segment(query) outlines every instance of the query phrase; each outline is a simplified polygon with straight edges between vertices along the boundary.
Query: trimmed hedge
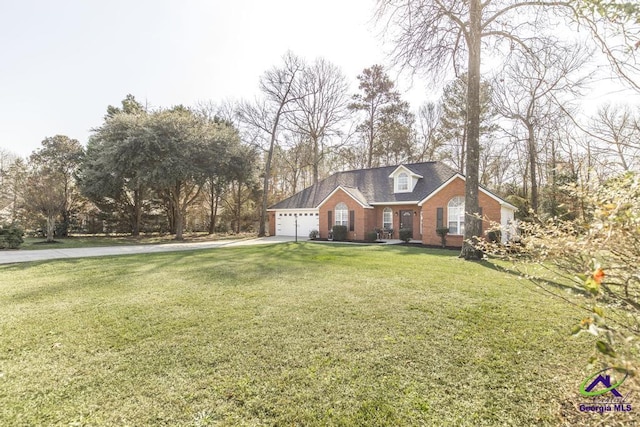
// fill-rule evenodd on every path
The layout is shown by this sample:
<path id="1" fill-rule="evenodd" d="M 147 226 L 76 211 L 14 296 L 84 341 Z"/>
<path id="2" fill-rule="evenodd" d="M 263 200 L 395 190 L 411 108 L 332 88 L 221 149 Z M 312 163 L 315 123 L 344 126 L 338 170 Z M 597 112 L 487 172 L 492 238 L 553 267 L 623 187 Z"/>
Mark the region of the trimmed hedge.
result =
<path id="1" fill-rule="evenodd" d="M 374 231 L 370 231 L 372 232 L 367 232 L 365 235 L 365 241 L 368 242 L 373 242 L 377 241 L 378 234 Z"/>
<path id="2" fill-rule="evenodd" d="M 338 241 L 343 241 L 347 239 L 347 227 L 343 225 L 334 225 L 332 230 L 333 232 L 333 240 Z"/>
<path id="3" fill-rule="evenodd" d="M 400 229 L 399 232 L 399 238 L 406 243 L 407 243 L 411 240 L 412 236 L 412 230 L 406 229 Z"/>

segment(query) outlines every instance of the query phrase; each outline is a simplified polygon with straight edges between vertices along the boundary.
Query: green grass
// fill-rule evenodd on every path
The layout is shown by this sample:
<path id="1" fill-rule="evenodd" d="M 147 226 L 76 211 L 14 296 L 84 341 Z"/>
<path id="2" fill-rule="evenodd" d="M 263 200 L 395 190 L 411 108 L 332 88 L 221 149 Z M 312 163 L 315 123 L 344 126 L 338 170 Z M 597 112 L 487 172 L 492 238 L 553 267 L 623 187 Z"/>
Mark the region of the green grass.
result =
<path id="1" fill-rule="evenodd" d="M 151 244 L 174 243 L 176 242 L 173 235 L 157 235 L 150 235 L 135 236 L 125 235 L 113 235 L 109 236 L 99 235 L 76 235 L 64 238 L 55 238 L 55 242 L 49 243 L 43 238 L 25 237 L 24 242 L 19 249 L 24 250 L 59 249 L 113 246 Z M 190 242 L 207 241 L 236 239 L 250 237 L 256 237 L 249 234 L 235 235 L 209 235 L 202 233 L 186 233 L 183 242 Z"/>
<path id="2" fill-rule="evenodd" d="M 587 337 L 569 338 L 569 328 L 581 315 L 558 300 L 546 298 L 516 278 L 483 264 L 461 261 L 455 252 L 398 247 L 288 244 L 121 257 L 82 259 L 0 266 L 0 425 L 131 425 L 240 426 L 247 425 L 555 425 L 559 420 L 561 401 L 576 397 L 578 384 L 585 376 L 584 364 L 593 344 Z"/>

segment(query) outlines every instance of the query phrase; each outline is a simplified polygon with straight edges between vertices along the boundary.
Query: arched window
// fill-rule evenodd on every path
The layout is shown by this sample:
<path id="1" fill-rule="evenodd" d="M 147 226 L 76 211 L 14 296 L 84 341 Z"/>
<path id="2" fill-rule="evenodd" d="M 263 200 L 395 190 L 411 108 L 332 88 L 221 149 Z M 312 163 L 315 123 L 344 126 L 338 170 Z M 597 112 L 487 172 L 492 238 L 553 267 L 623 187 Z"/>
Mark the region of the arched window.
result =
<path id="1" fill-rule="evenodd" d="M 383 210 L 383 222 L 382 220 L 383 229 L 388 229 L 386 230 L 392 229 L 393 226 L 392 221 L 393 216 L 393 212 L 391 208 L 388 207 Z"/>
<path id="2" fill-rule="evenodd" d="M 340 203 L 336 205 L 335 210 L 335 225 L 342 225 L 347 226 L 348 224 L 348 208 L 346 204 L 344 203 Z"/>
<path id="3" fill-rule="evenodd" d="M 448 216 L 449 234 L 454 235 L 464 235 L 464 222 L 465 212 L 464 197 L 460 196 L 456 196 L 449 201 L 447 208 L 448 212 Z"/>
<path id="4" fill-rule="evenodd" d="M 397 177 L 397 191 L 401 192 L 404 191 L 408 191 L 409 189 L 408 176 L 406 173 L 402 172 Z"/>

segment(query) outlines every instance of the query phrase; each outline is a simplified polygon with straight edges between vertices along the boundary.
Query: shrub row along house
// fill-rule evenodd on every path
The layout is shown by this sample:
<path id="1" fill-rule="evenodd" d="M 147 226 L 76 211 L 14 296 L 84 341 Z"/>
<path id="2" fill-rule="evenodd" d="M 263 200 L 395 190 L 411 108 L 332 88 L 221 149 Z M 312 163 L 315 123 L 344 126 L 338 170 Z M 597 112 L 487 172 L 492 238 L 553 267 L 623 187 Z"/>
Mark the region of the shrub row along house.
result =
<path id="1" fill-rule="evenodd" d="M 270 207 L 269 212 L 270 235 L 306 236 L 313 230 L 318 230 L 321 238 L 327 238 L 333 225 L 343 225 L 348 228 L 347 240 L 364 240 L 366 232 L 379 231 L 387 237 L 397 239 L 401 229 L 410 230 L 413 239 L 429 245 L 439 245 L 442 239 L 435 230 L 448 227 L 447 246 L 462 246 L 464 230 L 464 207 L 465 177 L 441 162 L 425 162 L 367 169 L 338 172 L 323 180 Z M 500 223 L 503 228 L 502 241 L 509 239 L 509 231 L 517 208 L 485 189 L 480 187 L 479 204 L 483 218 L 483 230 L 487 229 L 491 222 Z"/>

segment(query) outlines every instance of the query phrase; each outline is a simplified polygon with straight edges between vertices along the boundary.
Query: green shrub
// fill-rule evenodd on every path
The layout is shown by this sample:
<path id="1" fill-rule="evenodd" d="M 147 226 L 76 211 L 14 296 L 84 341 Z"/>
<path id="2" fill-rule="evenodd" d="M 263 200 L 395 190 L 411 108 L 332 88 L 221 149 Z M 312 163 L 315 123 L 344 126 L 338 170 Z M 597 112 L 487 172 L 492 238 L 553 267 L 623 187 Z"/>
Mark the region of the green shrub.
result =
<path id="1" fill-rule="evenodd" d="M 309 232 L 309 239 L 312 240 L 318 239 L 320 236 L 319 231 L 317 230 L 313 230 Z"/>
<path id="2" fill-rule="evenodd" d="M 438 228 L 436 229 L 436 233 L 440 236 L 441 240 L 441 244 L 443 248 L 446 247 L 446 237 L 449 231 L 449 229 L 444 227 L 440 228 Z"/>
<path id="3" fill-rule="evenodd" d="M 399 238 L 406 243 L 407 243 L 411 240 L 412 236 L 412 230 L 406 229 L 400 229 L 399 232 Z"/>
<path id="4" fill-rule="evenodd" d="M 24 242 L 23 238 L 24 232 L 18 227 L 11 226 L 4 228 L 0 228 L 0 249 L 16 249 Z"/>
<path id="5" fill-rule="evenodd" d="M 372 232 L 367 232 L 365 235 L 365 241 L 368 242 L 374 242 L 378 239 L 377 238 L 378 235 L 376 231 L 370 231 Z"/>
<path id="6" fill-rule="evenodd" d="M 333 228 L 333 239 L 337 241 L 343 241 L 347 239 L 347 227 L 343 225 L 334 225 Z"/>

